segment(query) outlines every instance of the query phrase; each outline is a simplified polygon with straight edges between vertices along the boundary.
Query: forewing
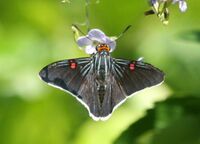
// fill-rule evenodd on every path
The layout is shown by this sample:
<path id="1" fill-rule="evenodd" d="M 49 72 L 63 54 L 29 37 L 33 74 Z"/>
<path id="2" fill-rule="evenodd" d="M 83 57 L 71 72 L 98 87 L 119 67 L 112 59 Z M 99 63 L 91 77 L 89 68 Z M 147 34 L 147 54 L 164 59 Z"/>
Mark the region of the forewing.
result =
<path id="1" fill-rule="evenodd" d="M 91 59 L 89 58 L 81 58 L 79 59 L 73 59 L 60 61 L 50 64 L 45 67 L 40 71 L 39 75 L 43 81 L 47 82 L 49 84 L 62 89 L 68 91 L 77 96 L 78 96 L 78 94 L 79 90 L 91 68 Z"/>
<path id="2" fill-rule="evenodd" d="M 163 81 L 164 79 L 164 74 L 162 71 L 148 63 L 144 63 L 143 61 L 132 61 L 120 59 L 113 59 L 113 66 L 112 68 L 113 74 L 115 77 L 117 81 L 123 89 L 124 93 L 128 96 L 138 91 L 151 86 L 157 85 Z"/>
<path id="3" fill-rule="evenodd" d="M 160 70 L 149 64 L 141 61 L 132 61 L 120 59 L 112 59 L 112 65 L 110 73 L 108 74 L 107 81 L 106 92 L 104 96 L 104 100 L 102 105 L 101 114 L 102 119 L 104 119 L 108 118 L 115 109 L 126 100 L 127 97 L 136 92 L 145 88 L 150 87 L 156 85 L 160 83 L 164 80 L 164 73 Z"/>
<path id="4" fill-rule="evenodd" d="M 43 81 L 44 81 L 52 86 L 56 87 L 69 92 L 73 94 L 88 110 L 90 114 L 90 115 L 93 119 L 98 120 L 101 116 L 101 108 L 99 100 L 97 93 L 97 86 L 95 82 L 95 73 L 93 67 L 92 58 L 81 58 L 79 59 L 74 59 L 66 60 L 55 62 L 46 66 L 40 71 L 39 75 Z"/>

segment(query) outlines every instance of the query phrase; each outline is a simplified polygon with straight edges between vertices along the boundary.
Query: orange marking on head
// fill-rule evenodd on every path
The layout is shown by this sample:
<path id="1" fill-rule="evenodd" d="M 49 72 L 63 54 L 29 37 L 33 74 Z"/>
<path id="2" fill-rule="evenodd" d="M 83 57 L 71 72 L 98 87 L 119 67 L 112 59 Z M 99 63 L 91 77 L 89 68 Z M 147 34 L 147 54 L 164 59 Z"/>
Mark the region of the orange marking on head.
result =
<path id="1" fill-rule="evenodd" d="M 110 47 L 108 45 L 104 44 L 101 44 L 97 46 L 97 51 L 100 52 L 104 50 L 109 52 L 110 51 Z"/>

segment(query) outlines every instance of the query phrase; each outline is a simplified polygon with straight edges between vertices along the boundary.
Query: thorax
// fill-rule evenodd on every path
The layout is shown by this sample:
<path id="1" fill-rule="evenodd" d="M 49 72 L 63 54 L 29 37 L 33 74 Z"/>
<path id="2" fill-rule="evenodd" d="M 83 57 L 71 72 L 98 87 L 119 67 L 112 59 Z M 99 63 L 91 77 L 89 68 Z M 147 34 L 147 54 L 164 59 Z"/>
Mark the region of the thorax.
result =
<path id="1" fill-rule="evenodd" d="M 93 61 L 94 59 L 94 71 L 97 79 L 99 79 L 101 81 L 105 81 L 107 77 L 109 74 L 111 66 L 111 62 L 112 60 L 110 56 L 109 52 L 105 51 L 100 51 L 102 52 L 98 52 L 94 55 L 93 59 L 94 57 Z"/>

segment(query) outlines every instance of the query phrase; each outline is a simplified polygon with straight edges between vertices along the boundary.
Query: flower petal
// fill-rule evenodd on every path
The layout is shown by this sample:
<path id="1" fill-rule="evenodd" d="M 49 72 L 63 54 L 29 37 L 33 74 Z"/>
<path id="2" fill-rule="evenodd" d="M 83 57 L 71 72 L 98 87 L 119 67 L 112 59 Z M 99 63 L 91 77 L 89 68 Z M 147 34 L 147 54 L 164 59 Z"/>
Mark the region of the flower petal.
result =
<path id="1" fill-rule="evenodd" d="M 183 1 L 179 1 L 179 9 L 182 11 L 180 12 L 185 12 L 187 9 L 187 3 L 186 2 L 182 0 Z"/>
<path id="2" fill-rule="evenodd" d="M 95 41 L 102 42 L 100 43 L 105 42 L 106 36 L 101 30 L 97 29 L 93 29 L 88 32 L 88 37 L 93 40 Z"/>
<path id="3" fill-rule="evenodd" d="M 82 36 L 78 38 L 77 43 L 80 47 L 84 47 L 90 45 L 92 45 L 93 42 L 87 37 L 86 36 Z"/>
<path id="4" fill-rule="evenodd" d="M 86 46 L 85 51 L 87 54 L 92 54 L 96 53 L 96 48 L 94 46 L 88 45 L 90 46 Z"/>
<path id="5" fill-rule="evenodd" d="M 110 52 L 111 52 L 115 49 L 116 45 L 116 41 L 109 39 L 111 38 L 106 37 L 106 44 L 109 45 L 110 49 L 111 49 Z"/>
<path id="6" fill-rule="evenodd" d="M 174 4 L 180 1 L 181 0 L 173 0 L 172 3 Z"/>
<path id="7" fill-rule="evenodd" d="M 157 0 L 152 0 L 150 1 L 153 6 L 156 2 L 157 4 Z"/>

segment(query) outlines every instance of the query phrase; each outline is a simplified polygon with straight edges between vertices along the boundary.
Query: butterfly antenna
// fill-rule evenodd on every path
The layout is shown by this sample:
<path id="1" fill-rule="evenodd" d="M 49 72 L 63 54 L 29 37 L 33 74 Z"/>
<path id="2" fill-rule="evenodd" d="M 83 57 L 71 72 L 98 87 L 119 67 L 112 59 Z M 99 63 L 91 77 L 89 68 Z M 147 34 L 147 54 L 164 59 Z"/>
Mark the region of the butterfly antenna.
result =
<path id="1" fill-rule="evenodd" d="M 121 37 L 130 29 L 132 25 L 128 25 L 124 30 L 125 31 L 122 31 L 118 37 L 115 39 L 117 40 Z"/>
<path id="2" fill-rule="evenodd" d="M 73 24 L 72 23 L 72 28 L 76 28 L 74 29 L 78 30 L 78 33 L 79 31 L 82 35 L 86 36 L 86 35 L 77 25 Z"/>
<path id="3" fill-rule="evenodd" d="M 132 25 L 128 25 L 124 30 L 125 31 L 122 31 L 119 35 L 119 36 L 114 38 L 113 41 L 112 41 L 108 44 L 112 43 L 112 42 L 117 40 L 125 34 L 123 33 L 126 33 Z"/>
<path id="4" fill-rule="evenodd" d="M 76 25 L 75 24 L 72 24 L 72 29 L 74 34 L 75 42 L 81 36 L 78 34 L 81 33 L 83 36 L 86 36 L 86 34 L 83 31 L 81 31 L 81 29 Z M 92 39 L 90 39 L 89 37 L 86 37 L 88 39 L 92 41 Z M 78 33 L 78 32 L 80 32 Z"/>

